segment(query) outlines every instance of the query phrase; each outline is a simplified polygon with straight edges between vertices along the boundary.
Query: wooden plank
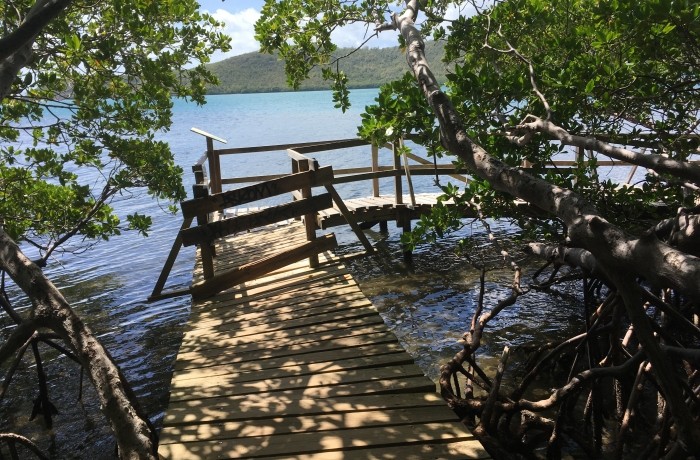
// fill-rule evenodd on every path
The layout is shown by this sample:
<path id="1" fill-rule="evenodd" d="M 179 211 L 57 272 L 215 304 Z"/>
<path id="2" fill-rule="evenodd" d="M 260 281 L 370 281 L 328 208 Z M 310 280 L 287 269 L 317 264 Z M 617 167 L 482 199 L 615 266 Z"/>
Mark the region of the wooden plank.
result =
<path id="1" fill-rule="evenodd" d="M 148 299 L 149 302 L 163 298 L 161 294 L 182 245 L 182 241 L 179 232 L 178 233 L 161 272 L 152 292 Z M 180 230 L 182 230 L 190 227 L 193 221 L 193 217 L 186 217 L 184 220 Z"/>
<path id="2" fill-rule="evenodd" d="M 435 391 L 435 384 L 425 377 L 416 365 L 402 365 L 389 368 L 373 368 L 325 373 L 317 375 L 291 376 L 276 379 L 239 382 L 233 385 L 224 378 L 217 377 L 203 382 L 197 380 L 195 384 L 171 389 L 170 401 L 180 401 L 225 396 L 238 396 L 256 394 L 268 394 L 273 401 L 277 393 L 292 392 L 298 398 L 303 396 L 313 398 L 345 396 L 357 394 L 371 394 L 425 391 Z"/>
<path id="3" fill-rule="evenodd" d="M 363 322 L 357 320 L 352 323 L 348 323 L 343 327 L 332 325 L 322 330 L 315 326 L 309 329 L 301 330 L 293 336 L 282 334 L 278 332 L 242 338 L 224 339 L 213 341 L 200 337 L 192 338 L 189 343 L 182 343 L 180 350 L 181 354 L 199 353 L 208 349 L 219 350 L 226 348 L 233 348 L 241 353 L 251 352 L 262 349 L 270 349 L 270 340 L 274 341 L 275 345 L 280 347 L 291 346 L 307 343 L 319 343 L 329 340 L 357 335 L 386 332 L 388 329 L 383 321 Z"/>
<path id="4" fill-rule="evenodd" d="M 332 167 L 328 166 L 315 171 L 308 171 L 290 175 L 237 189 L 211 195 L 207 197 L 188 200 L 181 202 L 181 209 L 185 217 L 194 217 L 199 213 L 206 212 L 221 211 L 226 208 L 232 208 L 247 203 L 290 192 L 306 185 L 316 186 L 328 184 L 333 180 L 333 172 Z"/>
<path id="5" fill-rule="evenodd" d="M 298 217 L 305 214 L 312 213 L 319 209 L 324 209 L 332 206 L 332 198 L 328 193 L 301 200 L 237 217 L 209 223 L 181 231 L 183 246 L 190 246 L 205 241 L 210 241 L 254 228 L 272 224 L 287 219 Z"/>
<path id="6" fill-rule="evenodd" d="M 159 445 L 210 440 L 239 439 L 254 437 L 265 437 L 278 435 L 330 431 L 342 429 L 357 429 L 371 427 L 382 427 L 406 425 L 451 422 L 455 421 L 455 413 L 443 406 L 442 408 L 431 407 L 387 409 L 358 411 L 346 413 L 325 414 L 321 416 L 302 415 L 291 417 L 281 412 L 280 417 L 240 421 L 231 421 L 215 423 L 164 427 L 159 438 Z"/>
<path id="7" fill-rule="evenodd" d="M 269 279 L 259 279 L 251 280 L 222 293 L 214 299 L 204 299 L 195 313 L 205 312 L 213 306 L 219 308 L 228 305 L 238 305 L 247 306 L 267 296 L 280 301 L 286 298 L 291 298 L 293 293 L 304 296 L 316 294 L 312 290 L 332 287 L 334 280 L 349 292 L 359 291 L 359 287 L 343 280 L 343 276 L 329 276 L 319 279 L 314 279 L 304 282 L 303 273 L 299 273 L 298 277 L 283 271 L 278 273 L 273 271 L 272 275 L 280 275 Z M 296 283 L 288 289 L 284 289 L 286 279 Z M 306 289 L 312 292 L 302 292 Z M 250 294 L 250 300 L 245 299 Z M 304 260 L 300 263 L 307 264 Z"/>
<path id="8" fill-rule="evenodd" d="M 270 439 L 276 436 L 217 440 L 213 442 L 200 441 L 178 444 L 164 444 L 159 450 L 164 455 L 183 460 L 205 458 L 251 458 L 280 455 L 291 456 L 297 459 L 297 454 L 301 454 L 342 451 L 372 447 L 388 447 L 424 444 L 426 440 L 447 442 L 470 441 L 476 438 L 457 422 L 424 423 L 423 424 L 382 427 L 360 428 L 349 430 L 343 430 L 297 433 L 293 436 L 284 436 L 284 441 Z"/>
<path id="9" fill-rule="evenodd" d="M 257 146 L 251 146 L 223 149 L 217 149 L 217 154 L 222 155 L 256 153 L 277 151 L 281 152 L 291 148 L 296 148 L 317 145 L 325 145 L 338 142 L 353 141 L 357 141 L 357 139 L 346 139 L 342 140 L 327 140 L 288 144 L 280 144 Z"/>
<path id="10" fill-rule="evenodd" d="M 274 310 L 252 311 L 245 315 L 237 315 L 235 311 L 230 312 L 230 314 L 223 316 L 213 316 L 203 317 L 198 321 L 196 329 L 206 329 L 217 328 L 222 325 L 236 324 L 237 327 L 243 328 L 266 324 L 271 324 L 293 320 L 297 318 L 304 318 L 320 314 L 324 314 L 335 309 L 337 311 L 373 305 L 361 293 L 357 293 L 354 299 L 340 298 L 319 299 L 310 305 L 302 304 L 298 304 L 285 308 L 279 308 Z"/>
<path id="11" fill-rule="evenodd" d="M 343 309 L 333 312 L 282 322 L 247 326 L 243 329 L 239 328 L 239 325 L 235 323 L 224 323 L 215 328 L 209 328 L 202 330 L 187 331 L 183 338 L 183 343 L 188 342 L 191 338 L 202 337 L 208 337 L 213 340 L 242 337 L 250 335 L 256 335 L 279 331 L 281 334 L 286 333 L 294 333 L 294 331 L 303 327 L 316 326 L 332 326 L 336 323 L 344 322 L 352 320 L 363 321 L 369 317 L 368 322 L 372 321 L 372 317 L 377 315 L 377 311 L 371 303 L 363 307 L 358 307 L 347 309 Z"/>
<path id="12" fill-rule="evenodd" d="M 255 457 L 259 460 L 357 460 L 380 459 L 421 460 L 429 459 L 452 460 L 479 459 L 491 459 L 490 455 L 476 439 L 464 441 L 448 442 L 435 441 L 404 446 L 395 446 L 378 448 L 373 446 L 367 449 L 356 449 L 330 452 L 324 451 L 316 453 L 275 456 Z"/>
<path id="13" fill-rule="evenodd" d="M 276 344 L 273 348 L 266 344 L 252 343 L 250 347 L 243 346 L 234 350 L 228 347 L 202 350 L 195 352 L 179 353 L 175 365 L 175 371 L 196 367 L 202 367 L 223 364 L 233 364 L 252 361 L 293 357 L 314 352 L 325 352 L 341 350 L 341 355 L 347 352 L 357 353 L 357 348 L 367 346 L 382 344 L 398 344 L 396 337 L 390 331 L 382 332 L 329 339 L 320 342 L 312 341 L 282 345 Z"/>
<path id="14" fill-rule="evenodd" d="M 222 356 L 207 356 L 202 359 L 191 361 L 178 360 L 179 364 L 176 368 L 184 378 L 193 378 L 202 374 L 222 375 L 227 373 L 256 372 L 261 370 L 289 368 L 284 372 L 292 372 L 292 367 L 323 363 L 332 363 L 337 360 L 344 361 L 343 365 L 347 366 L 351 362 L 344 360 L 358 359 L 392 353 L 405 352 L 397 340 L 386 338 L 384 340 L 344 347 L 330 346 L 315 348 L 309 346 L 299 347 L 291 352 L 282 352 L 278 356 L 276 347 L 271 349 L 271 353 L 264 355 L 257 354 L 257 360 L 249 353 L 243 357 L 236 354 L 229 354 Z"/>
<path id="15" fill-rule="evenodd" d="M 183 388 L 195 387 L 199 389 L 214 386 L 233 386 L 253 382 L 257 384 L 267 383 L 274 389 L 279 382 L 301 378 L 321 378 L 327 373 L 350 372 L 361 372 L 366 369 L 373 370 L 380 366 L 408 365 L 413 363 L 412 357 L 402 350 L 394 350 L 390 352 L 344 359 L 329 360 L 328 355 L 317 357 L 320 361 L 316 362 L 313 358 L 300 364 L 290 364 L 280 367 L 268 368 L 261 366 L 269 361 L 253 363 L 214 366 L 201 368 L 183 369 L 174 376 L 171 383 L 171 388 L 176 391 Z M 369 376 L 363 380 L 370 380 Z"/>
<path id="16" fill-rule="evenodd" d="M 336 236 L 331 234 L 300 246 L 292 250 L 262 259 L 256 262 L 237 267 L 200 282 L 194 283 L 190 288 L 192 295 L 195 299 L 209 297 L 230 287 L 252 279 L 301 259 L 309 257 L 309 255 L 331 249 L 337 246 Z"/>
<path id="17" fill-rule="evenodd" d="M 181 349 L 187 350 L 198 349 L 216 343 L 223 345 L 235 347 L 243 343 L 254 342 L 271 342 L 275 343 L 313 334 L 328 334 L 339 331 L 349 331 L 355 328 L 365 328 L 376 327 L 386 330 L 386 326 L 379 315 L 370 315 L 344 319 L 343 324 L 335 323 L 328 323 L 305 325 L 291 329 L 280 329 L 269 331 L 237 336 L 232 336 L 228 333 L 211 336 L 186 333 L 183 338 Z"/>
<path id="18" fill-rule="evenodd" d="M 352 139 L 340 140 L 304 146 L 298 146 L 294 149 L 296 153 L 303 154 L 334 150 L 353 147 L 370 145 L 370 143 L 364 140 L 355 138 L 357 139 Z"/>
<path id="19" fill-rule="evenodd" d="M 296 399 L 286 396 L 279 397 L 276 401 L 277 407 L 275 411 L 270 410 L 271 403 L 266 396 L 254 395 L 213 398 L 202 400 L 179 401 L 171 403 L 163 422 L 164 426 L 205 423 L 216 421 L 252 420 L 256 419 L 273 418 L 282 413 L 286 416 L 338 414 L 350 413 L 362 410 L 405 409 L 416 407 L 446 408 L 444 400 L 435 393 L 402 393 L 377 395 L 359 394 L 346 397 L 315 399 L 306 398 Z"/>
<path id="20" fill-rule="evenodd" d="M 273 309 L 280 306 L 289 304 L 289 300 L 301 298 L 301 292 L 305 294 L 301 300 L 310 300 L 323 296 L 323 292 L 318 291 L 326 289 L 334 295 L 350 294 L 360 291 L 354 280 L 345 278 L 346 274 L 342 276 L 332 274 L 325 277 L 311 279 L 286 277 L 285 279 L 295 283 L 287 289 L 273 280 L 268 284 L 255 284 L 233 292 L 229 291 L 218 296 L 214 299 L 208 299 L 204 301 L 198 302 L 197 308 L 193 311 L 193 320 L 206 315 L 218 314 L 222 311 L 231 311 L 233 306 L 237 306 L 236 310 L 246 307 L 260 309 Z M 250 296 L 245 295 L 250 291 Z"/>
<path id="21" fill-rule="evenodd" d="M 272 314 L 270 318 L 260 317 L 249 320 L 243 320 L 233 317 L 217 320 L 213 319 L 209 322 L 190 331 L 199 335 L 216 334 L 226 331 L 236 330 L 237 333 L 242 332 L 266 330 L 286 329 L 303 323 L 314 324 L 323 321 L 333 321 L 333 315 L 337 314 L 338 318 L 365 316 L 376 314 L 376 308 L 366 299 L 361 299 L 351 303 L 338 305 L 334 311 L 327 305 L 315 307 L 301 314 L 293 312 L 289 314 L 279 315 Z M 290 327 L 289 322 L 295 322 Z"/>
<path id="22" fill-rule="evenodd" d="M 324 271 L 323 275 L 317 277 L 304 261 L 300 261 L 289 266 L 273 271 L 260 278 L 248 281 L 219 295 L 216 299 L 199 301 L 197 307 L 201 307 L 202 311 L 212 304 L 220 305 L 233 302 L 242 302 L 243 297 L 248 303 L 264 296 L 275 297 L 293 291 L 302 289 L 304 285 L 315 285 L 326 284 L 333 279 L 349 288 L 353 284 L 342 279 L 347 273 L 337 269 L 335 263 L 325 266 L 330 271 Z M 332 272 L 335 267 L 335 273 Z"/>

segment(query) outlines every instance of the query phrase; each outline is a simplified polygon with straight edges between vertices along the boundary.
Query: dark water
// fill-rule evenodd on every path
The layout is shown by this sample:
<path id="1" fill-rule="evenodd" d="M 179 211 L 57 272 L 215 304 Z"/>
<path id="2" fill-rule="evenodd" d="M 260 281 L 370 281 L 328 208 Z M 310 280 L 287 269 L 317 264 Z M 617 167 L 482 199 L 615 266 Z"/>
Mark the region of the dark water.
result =
<path id="1" fill-rule="evenodd" d="M 167 214 L 144 193 L 123 199 L 115 205 L 122 215 L 135 211 L 152 215 L 154 224 L 148 239 L 129 233 L 100 243 L 85 253 L 58 255 L 45 271 L 113 355 L 125 373 L 154 424 L 159 425 L 164 415 L 172 369 L 190 306 L 189 297 L 146 303 L 181 223 L 181 217 Z M 478 293 L 478 272 L 452 250 L 457 239 L 472 236 L 487 246 L 485 234 L 478 226 L 472 226 L 438 246 L 427 246 L 416 250 L 413 269 L 403 265 L 397 230 L 387 235 L 371 233 L 384 255 L 354 262 L 351 267 L 366 294 L 375 302 L 389 324 L 429 377 L 436 377 L 439 362 L 460 350 L 456 341 L 467 329 Z M 377 90 L 353 91 L 354 109 L 345 115 L 332 108 L 330 92 L 213 96 L 205 108 L 177 102 L 172 130 L 160 136 L 170 144 L 180 165 L 186 170 L 185 181 L 188 189 L 193 181 L 188 168 L 202 155 L 206 143 L 188 129 L 194 126 L 229 140 L 230 147 L 355 137 L 361 109 L 371 102 Z M 78 401 L 79 369 L 71 362 L 48 349 L 45 355 L 51 397 L 59 412 L 52 430 L 48 430 L 40 420 L 28 421 L 36 391 L 32 361 L 25 358 L 7 396 L 0 402 L 0 429 L 17 431 L 30 436 L 55 458 L 114 458 L 114 442 L 86 381 L 83 398 Z M 529 296 L 495 320 L 483 346 L 487 361 L 503 344 L 542 339 L 534 334 L 559 334 L 576 320 L 577 304 L 555 305 L 543 294 Z M 291 163 L 284 152 L 222 159 L 225 177 L 289 171 Z M 339 167 L 370 165 L 369 149 L 348 150 L 317 155 L 320 163 Z M 189 285 L 194 254 L 192 248 L 184 248 L 169 278 L 168 289 Z M 502 286 L 510 284 L 511 272 L 496 268 L 489 276 L 487 303 L 508 294 Z M 370 194 L 371 183 L 349 185 L 338 190 L 346 198 Z M 338 229 L 346 252 L 357 250 L 352 234 Z M 5 338 L 14 327 L 7 317 L 0 318 L 0 338 Z M 517 229 L 496 222 L 497 233 L 506 240 Z M 417 192 L 435 191 L 428 177 L 415 182 Z M 22 308 L 24 298 L 10 285 L 11 300 Z M 382 162 L 390 164 L 389 152 L 383 152 Z M 388 194 L 388 181 L 381 185 Z"/>

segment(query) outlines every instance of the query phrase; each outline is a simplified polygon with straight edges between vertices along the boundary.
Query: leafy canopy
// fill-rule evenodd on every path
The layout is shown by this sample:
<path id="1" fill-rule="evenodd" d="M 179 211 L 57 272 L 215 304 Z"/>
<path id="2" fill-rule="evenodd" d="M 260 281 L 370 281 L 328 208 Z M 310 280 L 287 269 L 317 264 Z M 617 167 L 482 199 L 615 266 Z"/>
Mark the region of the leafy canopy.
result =
<path id="1" fill-rule="evenodd" d="M 490 2 L 462 2 L 431 0 L 420 2 L 422 14 L 418 17 L 423 34 L 445 43 L 445 61 L 454 70 L 448 77 L 446 92 L 458 110 L 471 138 L 510 165 L 532 164 L 532 172 L 556 184 L 575 189 L 593 202 L 606 218 L 623 226 L 644 225 L 641 218 L 649 216 L 650 203 L 664 202 L 672 209 L 690 204 L 679 180 L 657 175 L 649 176 L 643 189 L 624 189 L 593 174 L 598 157 L 582 157 L 573 169 L 552 170 L 550 159 L 568 149 L 544 135 L 536 135 L 525 145 L 515 145 L 506 135 L 529 114 L 548 119 L 571 133 L 588 136 L 648 153 L 658 153 L 684 161 L 698 151 L 700 107 L 700 6 L 689 0 L 610 1 L 574 0 L 513 0 Z M 391 24 L 391 14 L 403 5 L 379 0 L 349 1 L 268 0 L 256 29 L 264 51 L 278 52 L 286 62 L 288 78 L 293 86 L 307 76 L 311 66 L 328 66 L 327 77 L 335 75 L 334 90 L 343 84 L 338 74 L 343 64 L 329 61 L 333 48 L 331 32 L 338 27 L 358 21 L 367 23 L 370 31 L 382 23 Z M 429 153 L 443 154 L 437 129 L 415 79 L 408 77 L 382 87 L 375 106 L 368 107 L 359 132 L 362 137 L 378 143 L 410 133 L 419 134 L 417 143 L 425 145 Z M 518 210 L 510 208 L 511 199 L 493 190 L 488 182 L 476 179 L 465 190 L 445 189 L 446 194 L 466 202 L 476 202 L 491 216 L 518 215 Z M 455 221 L 443 216 L 425 226 L 427 234 L 431 225 L 451 226 Z M 446 20 L 449 9 L 461 14 Z M 382 26 L 383 33 L 398 33 Z M 527 217 L 521 216 L 521 224 L 526 227 Z"/>
<path id="2" fill-rule="evenodd" d="M 73 234 L 105 239 L 120 232 L 122 224 L 109 204 L 112 197 L 134 187 L 145 187 L 153 197 L 164 200 L 182 200 L 185 195 L 181 180 L 182 169 L 176 165 L 168 145 L 155 139 L 154 132 L 168 129 L 171 123 L 173 96 L 204 103 L 205 85 L 216 79 L 204 66 L 214 51 L 229 49 L 229 39 L 219 31 L 219 25 L 211 16 L 199 12 L 199 4 L 193 0 L 109 0 L 103 1 L 75 0 L 40 32 L 35 41 L 31 58 L 11 83 L 10 89 L 0 105 L 0 212 L 5 230 L 15 239 L 29 240 L 49 252 Z M 28 0 L 8 0 L 0 3 L 0 16 L 5 34 L 16 31 L 35 2 Z M 127 217 L 129 227 L 147 232 L 151 217 L 134 214 Z"/>

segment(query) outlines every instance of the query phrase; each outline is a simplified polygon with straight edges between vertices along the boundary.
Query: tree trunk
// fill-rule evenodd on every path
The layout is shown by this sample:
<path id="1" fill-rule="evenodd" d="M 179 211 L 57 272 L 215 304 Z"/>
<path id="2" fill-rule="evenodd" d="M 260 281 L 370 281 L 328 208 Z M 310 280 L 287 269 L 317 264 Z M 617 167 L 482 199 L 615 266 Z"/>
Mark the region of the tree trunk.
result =
<path id="1" fill-rule="evenodd" d="M 57 334 L 69 345 L 86 370 L 96 390 L 104 413 L 107 418 L 116 437 L 121 459 L 156 459 L 155 435 L 144 417 L 121 372 L 107 351 L 70 307 L 67 301 L 53 284 L 45 277 L 40 268 L 28 259 L 4 231 L 0 228 L 0 266 L 26 294 L 32 302 L 31 321 L 39 328 L 48 328 Z"/>
<path id="2" fill-rule="evenodd" d="M 512 167 L 491 156 L 481 147 L 469 138 L 459 115 L 448 98 L 441 90 L 425 58 L 423 40 L 414 22 L 419 10 L 419 1 L 409 0 L 403 14 L 394 16 L 394 24 L 407 44 L 407 61 L 439 123 L 442 141 L 447 150 L 462 159 L 473 173 L 490 183 L 493 188 L 524 200 L 544 211 L 561 219 L 567 227 L 572 245 L 586 249 L 600 262 L 602 271 L 618 284 L 618 289 L 624 294 L 627 311 L 652 364 L 655 374 L 678 424 L 680 439 L 692 453 L 700 451 L 700 432 L 682 398 L 678 397 L 682 392 L 668 362 L 664 357 L 657 342 L 652 339 L 649 325 L 636 292 L 624 292 L 630 288 L 629 278 L 637 274 L 657 286 L 671 287 L 695 301 L 700 300 L 700 258 L 679 251 L 661 242 L 652 233 L 640 238 L 632 237 L 600 216 L 594 206 L 570 190 L 564 189 Z M 627 273 L 624 278 L 618 273 Z"/>

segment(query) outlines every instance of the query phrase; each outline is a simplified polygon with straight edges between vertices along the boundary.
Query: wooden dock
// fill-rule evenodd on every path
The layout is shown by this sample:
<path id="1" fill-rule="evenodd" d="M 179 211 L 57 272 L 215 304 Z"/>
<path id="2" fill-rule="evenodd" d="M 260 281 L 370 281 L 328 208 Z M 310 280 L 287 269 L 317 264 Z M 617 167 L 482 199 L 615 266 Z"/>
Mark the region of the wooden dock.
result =
<path id="1" fill-rule="evenodd" d="M 181 460 L 239 458 L 270 459 L 444 459 L 489 458 L 487 451 L 460 422 L 435 391 L 435 386 L 413 362 L 343 265 L 329 253 L 321 253 L 319 267 L 311 269 L 306 259 L 205 299 L 194 301 L 191 316 L 176 363 L 159 449 L 160 458 Z M 305 242 L 307 235 L 303 223 L 293 223 L 216 240 L 215 268 L 239 266 Z M 195 270 L 195 281 L 203 277 L 201 260 Z"/>

